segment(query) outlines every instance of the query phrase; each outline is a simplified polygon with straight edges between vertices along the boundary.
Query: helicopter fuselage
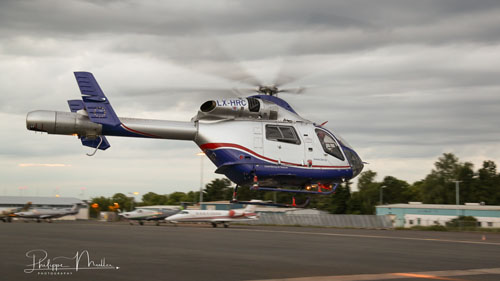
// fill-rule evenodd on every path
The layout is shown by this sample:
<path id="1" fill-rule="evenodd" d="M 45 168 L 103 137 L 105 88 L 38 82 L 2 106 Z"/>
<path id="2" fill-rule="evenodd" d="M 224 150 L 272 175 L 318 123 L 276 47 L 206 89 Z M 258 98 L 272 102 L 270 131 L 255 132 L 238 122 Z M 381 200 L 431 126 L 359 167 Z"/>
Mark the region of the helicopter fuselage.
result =
<path id="1" fill-rule="evenodd" d="M 332 133 L 325 129 L 308 122 L 242 121 L 232 120 L 207 124 L 200 123 L 195 141 L 197 144 L 217 167 L 216 172 L 225 175 L 234 182 L 240 185 L 251 185 L 257 176 L 259 186 L 283 186 L 303 188 L 308 185 L 318 183 L 327 184 L 344 181 L 353 178 L 361 169 L 361 162 L 353 150 L 337 141 Z M 328 145 L 335 145 L 338 149 L 336 154 L 325 149 L 317 133 L 328 135 L 333 142 Z M 273 133 L 281 130 L 291 133 L 288 139 L 277 138 Z M 353 165 L 359 165 L 356 169 Z"/>

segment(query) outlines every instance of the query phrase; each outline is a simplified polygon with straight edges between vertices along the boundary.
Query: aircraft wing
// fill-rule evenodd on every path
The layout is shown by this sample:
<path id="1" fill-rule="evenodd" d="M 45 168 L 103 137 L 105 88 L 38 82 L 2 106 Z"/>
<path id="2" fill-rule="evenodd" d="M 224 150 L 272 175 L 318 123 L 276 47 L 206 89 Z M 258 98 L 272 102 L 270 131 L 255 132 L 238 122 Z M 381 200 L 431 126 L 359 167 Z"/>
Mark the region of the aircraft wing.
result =
<path id="1" fill-rule="evenodd" d="M 258 218 L 257 216 L 253 216 L 251 217 L 233 218 L 218 218 L 210 220 L 210 222 L 227 222 L 244 221 L 257 220 Z"/>
<path id="2" fill-rule="evenodd" d="M 150 221 L 163 220 L 167 217 L 171 215 L 159 214 L 159 215 L 155 215 L 148 217 L 145 218 L 146 221 Z"/>
<path id="3" fill-rule="evenodd" d="M 40 215 L 39 218 L 42 219 L 52 218 L 56 216 L 54 215 Z"/>

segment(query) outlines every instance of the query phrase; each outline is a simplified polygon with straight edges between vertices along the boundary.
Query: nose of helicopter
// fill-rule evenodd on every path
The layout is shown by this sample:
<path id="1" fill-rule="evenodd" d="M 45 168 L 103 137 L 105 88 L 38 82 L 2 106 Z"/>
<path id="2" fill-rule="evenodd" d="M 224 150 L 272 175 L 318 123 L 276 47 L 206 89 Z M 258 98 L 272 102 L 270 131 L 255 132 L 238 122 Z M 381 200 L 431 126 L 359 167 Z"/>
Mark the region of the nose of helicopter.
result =
<path id="1" fill-rule="evenodd" d="M 360 174 L 364 167 L 364 165 L 361 159 L 358 155 L 354 150 L 346 149 L 344 151 L 348 160 L 351 165 L 352 173 L 353 173 L 352 178 L 353 178 Z"/>

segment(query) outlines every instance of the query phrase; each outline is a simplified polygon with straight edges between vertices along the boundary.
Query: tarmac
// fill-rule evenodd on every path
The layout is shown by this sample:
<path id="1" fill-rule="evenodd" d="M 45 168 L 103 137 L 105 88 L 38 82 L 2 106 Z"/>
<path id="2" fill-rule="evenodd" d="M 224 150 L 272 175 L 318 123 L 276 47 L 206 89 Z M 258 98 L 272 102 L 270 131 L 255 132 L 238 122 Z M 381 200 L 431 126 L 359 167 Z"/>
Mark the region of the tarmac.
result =
<path id="1" fill-rule="evenodd" d="M 0 280 L 216 280 L 337 280 L 500 280 L 500 233 L 408 231 L 319 228 L 232 225 L 228 228 L 213 228 L 208 224 L 164 225 L 156 226 L 152 224 L 142 226 L 123 223 L 114 223 L 87 221 L 56 221 L 52 223 L 18 222 L 0 224 L 1 253 Z"/>

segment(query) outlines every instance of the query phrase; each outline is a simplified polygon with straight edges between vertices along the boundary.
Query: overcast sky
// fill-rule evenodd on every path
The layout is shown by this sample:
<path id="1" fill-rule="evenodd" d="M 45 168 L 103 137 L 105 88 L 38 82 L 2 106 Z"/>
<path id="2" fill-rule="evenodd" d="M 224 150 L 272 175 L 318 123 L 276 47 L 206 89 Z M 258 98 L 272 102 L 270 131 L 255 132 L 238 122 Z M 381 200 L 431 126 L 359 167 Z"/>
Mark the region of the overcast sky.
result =
<path id="1" fill-rule="evenodd" d="M 66 100 L 79 98 L 79 91 L 72 71 L 85 70 L 93 73 L 119 116 L 185 121 L 194 116 L 202 103 L 211 98 L 227 95 L 227 89 L 244 86 L 234 80 L 251 76 L 264 83 L 273 83 L 278 77 L 292 80 L 287 87 L 307 87 L 303 95 L 282 95 L 301 116 L 316 122 L 329 121 L 328 126 L 343 136 L 369 165 L 364 167 L 378 173 L 380 180 L 388 174 L 410 182 L 425 178 L 442 152 L 453 152 L 463 161 L 472 161 L 477 169 L 485 159 L 500 163 L 500 1 L 87 1 L 53 0 L 36 1 L 4 0 L 0 2 L 0 165 L 0 195 L 80 196 L 109 196 L 117 192 L 156 192 L 161 194 L 199 189 L 200 183 L 200 149 L 192 142 L 109 137 L 111 148 L 92 157 L 85 156 L 93 150 L 82 146 L 76 137 L 41 134 L 25 130 L 26 112 L 40 109 L 68 111 Z M 221 176 L 213 173 L 215 166 L 206 158 L 204 164 L 204 181 Z"/>

